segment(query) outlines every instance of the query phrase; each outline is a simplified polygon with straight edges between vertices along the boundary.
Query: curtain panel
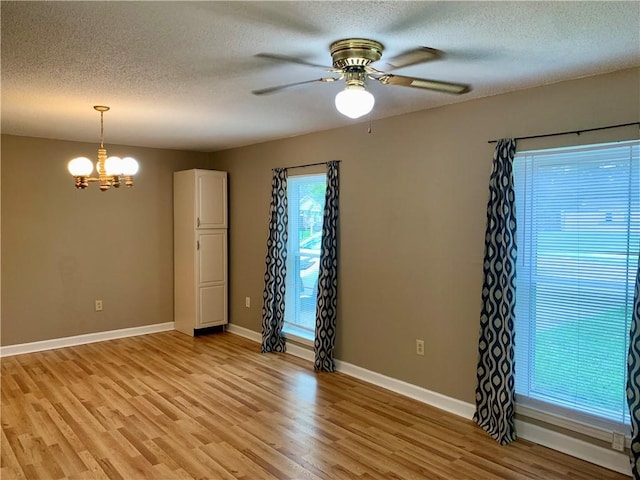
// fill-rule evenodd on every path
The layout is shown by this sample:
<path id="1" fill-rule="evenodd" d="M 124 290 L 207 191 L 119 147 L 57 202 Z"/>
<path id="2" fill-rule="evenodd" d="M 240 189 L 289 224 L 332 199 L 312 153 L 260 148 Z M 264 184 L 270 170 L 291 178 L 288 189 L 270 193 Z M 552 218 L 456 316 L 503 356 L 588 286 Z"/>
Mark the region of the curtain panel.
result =
<path id="1" fill-rule="evenodd" d="M 262 325 L 262 344 L 261 349 L 262 353 L 271 352 L 286 352 L 286 344 L 282 331 L 284 322 L 285 300 L 285 285 L 288 231 L 287 233 L 288 216 L 287 193 L 287 169 L 280 168 L 273 171 L 272 188 L 272 195 L 270 209 L 269 236 L 267 242 L 267 247 L 265 277 L 265 286 L 263 294 Z"/>
<path id="2" fill-rule="evenodd" d="M 483 270 L 482 304 L 478 352 L 475 422 L 500 444 L 507 444 L 516 439 L 514 427 L 515 393 L 514 368 L 514 345 L 515 329 L 514 316 L 515 302 L 516 230 L 515 199 L 512 169 L 516 148 L 516 139 L 503 139 L 498 142 L 494 153 L 492 173 L 490 179 Z"/>
<path id="3" fill-rule="evenodd" d="M 630 332 L 630 340 L 628 358 L 627 385 L 627 399 L 631 422 L 631 438 L 630 457 L 632 473 L 635 480 L 640 480 L 640 258 L 636 278 L 635 290 Z"/>
<path id="4" fill-rule="evenodd" d="M 332 161 L 327 164 L 327 185 L 325 197 L 325 205 L 323 217 L 323 228 L 316 305 L 316 318 L 314 352 L 314 368 L 318 371 L 332 372 L 336 370 L 333 355 L 335 343 L 336 330 L 338 269 L 338 254 L 337 249 L 339 205 L 339 161 Z"/>

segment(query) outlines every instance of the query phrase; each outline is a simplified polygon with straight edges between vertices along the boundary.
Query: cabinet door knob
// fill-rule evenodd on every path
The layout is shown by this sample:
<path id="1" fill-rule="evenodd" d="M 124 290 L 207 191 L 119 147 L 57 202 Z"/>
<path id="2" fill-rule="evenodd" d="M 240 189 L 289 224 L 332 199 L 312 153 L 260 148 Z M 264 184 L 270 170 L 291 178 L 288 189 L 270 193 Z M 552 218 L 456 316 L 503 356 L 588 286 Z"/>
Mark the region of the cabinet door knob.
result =
<path id="1" fill-rule="evenodd" d="M 197 250 L 201 249 L 200 248 L 200 243 L 198 239 L 197 244 Z"/>
<path id="2" fill-rule="evenodd" d="M 197 226 L 199 229 L 200 225 L 200 219 L 201 218 L 197 217 Z"/>

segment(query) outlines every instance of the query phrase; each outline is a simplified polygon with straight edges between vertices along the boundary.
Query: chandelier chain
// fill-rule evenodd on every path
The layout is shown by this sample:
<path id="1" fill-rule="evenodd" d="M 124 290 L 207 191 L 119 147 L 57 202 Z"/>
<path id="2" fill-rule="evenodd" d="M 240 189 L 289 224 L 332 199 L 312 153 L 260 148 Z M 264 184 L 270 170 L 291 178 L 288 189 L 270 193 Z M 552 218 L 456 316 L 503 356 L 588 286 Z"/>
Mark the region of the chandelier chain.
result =
<path id="1" fill-rule="evenodd" d="M 100 148 L 104 148 L 103 141 L 104 137 L 104 133 L 103 120 L 104 111 L 102 111 L 100 112 L 101 118 L 101 125 L 100 144 Z"/>

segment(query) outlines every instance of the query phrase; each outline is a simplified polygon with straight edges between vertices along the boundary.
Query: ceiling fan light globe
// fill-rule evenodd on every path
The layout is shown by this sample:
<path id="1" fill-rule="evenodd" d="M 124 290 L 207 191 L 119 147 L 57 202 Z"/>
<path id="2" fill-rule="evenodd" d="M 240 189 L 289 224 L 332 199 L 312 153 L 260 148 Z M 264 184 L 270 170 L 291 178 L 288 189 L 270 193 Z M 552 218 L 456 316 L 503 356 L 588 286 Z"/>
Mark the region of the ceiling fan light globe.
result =
<path id="1" fill-rule="evenodd" d="M 338 93 L 335 98 L 335 105 L 337 110 L 342 114 L 353 119 L 356 119 L 371 112 L 375 102 L 375 98 L 371 93 L 367 91 L 361 86 L 348 86 L 344 90 Z"/>

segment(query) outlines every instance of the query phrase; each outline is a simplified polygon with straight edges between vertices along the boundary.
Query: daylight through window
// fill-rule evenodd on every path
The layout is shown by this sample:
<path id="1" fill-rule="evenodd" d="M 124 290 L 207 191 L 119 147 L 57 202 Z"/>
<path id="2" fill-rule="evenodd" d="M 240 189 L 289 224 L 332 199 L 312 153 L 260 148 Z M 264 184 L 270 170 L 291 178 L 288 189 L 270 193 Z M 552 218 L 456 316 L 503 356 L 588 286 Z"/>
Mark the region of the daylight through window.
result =
<path id="1" fill-rule="evenodd" d="M 310 340 L 314 340 L 316 301 L 322 233 L 322 229 L 326 184 L 326 174 L 290 176 L 287 181 L 288 209 L 288 230 L 286 291 L 285 298 L 285 317 L 284 332 Z"/>
<path id="2" fill-rule="evenodd" d="M 626 431 L 629 420 L 625 391 L 627 350 L 640 243 L 640 141 L 517 153 L 514 162 L 517 228 L 516 353 L 516 389 L 517 403 L 608 430 Z"/>

